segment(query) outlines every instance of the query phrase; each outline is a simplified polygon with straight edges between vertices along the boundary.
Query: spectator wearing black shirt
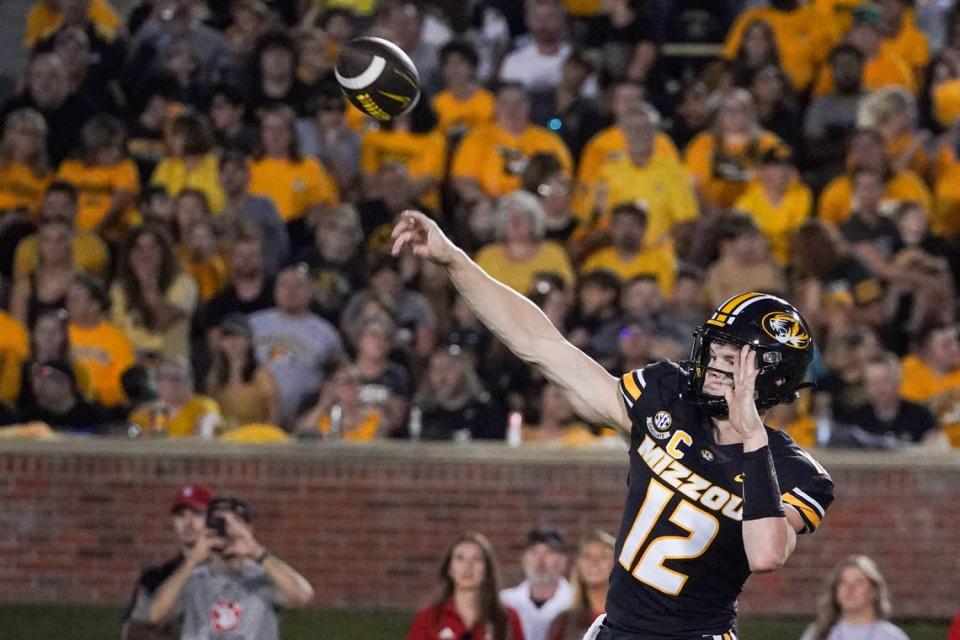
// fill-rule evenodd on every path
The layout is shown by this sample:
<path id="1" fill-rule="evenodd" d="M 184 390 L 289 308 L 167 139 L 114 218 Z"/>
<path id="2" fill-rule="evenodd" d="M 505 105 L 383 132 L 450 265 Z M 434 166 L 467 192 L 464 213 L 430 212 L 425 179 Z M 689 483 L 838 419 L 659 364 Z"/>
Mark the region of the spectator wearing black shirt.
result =
<path id="1" fill-rule="evenodd" d="M 926 407 L 903 399 L 898 392 L 901 379 L 899 362 L 896 357 L 889 353 L 881 352 L 869 359 L 863 371 L 863 382 L 867 403 L 851 412 L 846 420 L 873 434 L 891 436 L 900 441 L 913 444 L 926 444 L 930 446 L 948 446 L 934 416 Z"/>
<path id="2" fill-rule="evenodd" d="M 125 640 L 133 640 L 145 638 L 152 640 L 174 640 L 180 637 L 179 620 L 163 625 L 154 625 L 147 622 L 152 597 L 161 584 L 180 567 L 186 555 L 206 529 L 205 520 L 206 509 L 213 497 L 211 489 L 203 485 L 194 484 L 181 487 L 176 494 L 172 508 L 172 522 L 178 548 L 177 554 L 163 564 L 151 566 L 144 569 L 139 576 L 129 603 L 123 617 L 124 623 L 121 637 Z"/>
<path id="3" fill-rule="evenodd" d="M 876 274 L 884 275 L 893 256 L 894 250 L 899 242 L 899 231 L 891 218 L 883 213 L 880 209 L 885 190 L 883 175 L 878 171 L 871 168 L 861 168 L 854 171 L 852 177 L 854 209 L 848 219 L 841 224 L 840 231 L 860 259 Z"/>
<path id="4" fill-rule="evenodd" d="M 503 440 L 507 431 L 504 414 L 491 395 L 480 383 L 471 358 L 467 352 L 455 346 L 437 350 L 430 359 L 426 375 L 415 401 L 415 406 L 420 416 L 420 438 L 427 440 Z"/>
<path id="5" fill-rule="evenodd" d="M 297 253 L 297 261 L 308 265 L 314 284 L 314 302 L 317 312 L 332 323 L 338 323 L 340 314 L 351 297 L 366 285 L 368 268 L 362 246 L 363 232 L 359 216 L 353 205 L 345 204 L 332 209 L 321 210 L 316 217 L 313 244 Z"/>
<path id="6" fill-rule="evenodd" d="M 538 198 L 545 214 L 546 239 L 566 244 L 579 226 L 579 221 L 572 212 L 572 177 L 553 153 L 538 153 L 531 156 L 522 177 L 522 188 Z"/>
<path id="7" fill-rule="evenodd" d="M 207 110 L 211 125 L 215 146 L 224 151 L 235 151 L 250 156 L 256 149 L 259 139 L 258 131 L 246 122 L 246 96 L 240 88 L 230 84 L 220 84 L 212 89 L 210 103 Z"/>
<path id="8" fill-rule="evenodd" d="M 47 148 L 50 161 L 53 166 L 57 166 L 77 146 L 81 129 L 88 119 L 93 116 L 93 108 L 81 97 L 70 92 L 70 84 L 66 66 L 59 55 L 52 53 L 45 53 L 35 57 L 31 63 L 27 75 L 25 91 L 7 102 L 0 111 L 0 119 L 4 119 L 11 111 L 24 107 L 33 108 L 42 115 L 47 125 Z"/>
<path id="9" fill-rule="evenodd" d="M 86 401 L 79 390 L 73 365 L 65 360 L 51 360 L 29 365 L 30 386 L 33 396 L 17 415 L 20 422 L 42 421 L 57 430 L 90 433 L 96 433 L 100 431 L 103 424 L 108 417 L 101 408 Z"/>
<path id="10" fill-rule="evenodd" d="M 413 394 L 412 379 L 406 368 L 390 358 L 395 346 L 397 330 L 394 324 L 386 316 L 368 319 L 359 331 L 355 346 L 356 356 L 354 363 L 360 375 L 360 399 L 365 405 L 378 407 L 383 416 L 383 433 L 389 435 L 397 433 L 405 423 L 410 400 Z"/>
<path id="11" fill-rule="evenodd" d="M 273 283 L 264 268 L 263 244 L 258 237 L 241 237 L 234 244 L 229 258 L 230 278 L 228 284 L 222 291 L 208 301 L 197 315 L 197 324 L 195 328 L 195 338 L 216 339 L 214 334 L 224 318 L 235 313 L 247 315 L 274 306 Z"/>
<path id="12" fill-rule="evenodd" d="M 298 53 L 293 38 L 284 32 L 272 31 L 263 35 L 258 42 L 252 58 L 252 67 L 250 73 L 251 84 L 249 92 L 249 105 L 253 110 L 276 105 L 286 105 L 292 108 L 299 117 L 307 115 L 307 106 L 312 95 L 310 88 L 297 77 Z"/>
<path id="13" fill-rule="evenodd" d="M 554 131 L 563 139 L 574 158 L 578 158 L 590 138 L 600 129 L 601 123 L 600 111 L 596 102 L 593 98 L 586 96 L 586 86 L 593 72 L 593 65 L 579 52 L 573 51 L 562 64 L 560 83 L 549 92 L 534 94 L 531 101 L 531 118 L 535 123 Z"/>

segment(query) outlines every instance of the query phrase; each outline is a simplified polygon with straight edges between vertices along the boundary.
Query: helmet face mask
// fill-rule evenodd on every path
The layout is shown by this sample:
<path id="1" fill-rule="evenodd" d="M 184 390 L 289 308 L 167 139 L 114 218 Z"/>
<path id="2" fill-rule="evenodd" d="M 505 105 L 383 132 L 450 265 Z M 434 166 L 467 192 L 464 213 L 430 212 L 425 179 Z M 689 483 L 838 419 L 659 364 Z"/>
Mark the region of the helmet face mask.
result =
<path id="1" fill-rule="evenodd" d="M 713 417 L 726 417 L 729 411 L 724 397 L 704 393 L 703 388 L 711 357 L 711 345 L 725 343 L 740 347 L 748 344 L 756 352 L 758 369 L 755 398 L 758 410 L 764 410 L 777 404 L 793 402 L 804 383 L 804 377 L 813 355 L 813 342 L 806 323 L 794 307 L 782 299 L 759 293 L 747 293 L 730 299 L 720 305 L 708 320 L 695 331 L 690 361 L 686 365 L 688 377 L 684 397 L 696 403 L 704 412 Z M 729 373 L 713 367 L 716 372 Z"/>

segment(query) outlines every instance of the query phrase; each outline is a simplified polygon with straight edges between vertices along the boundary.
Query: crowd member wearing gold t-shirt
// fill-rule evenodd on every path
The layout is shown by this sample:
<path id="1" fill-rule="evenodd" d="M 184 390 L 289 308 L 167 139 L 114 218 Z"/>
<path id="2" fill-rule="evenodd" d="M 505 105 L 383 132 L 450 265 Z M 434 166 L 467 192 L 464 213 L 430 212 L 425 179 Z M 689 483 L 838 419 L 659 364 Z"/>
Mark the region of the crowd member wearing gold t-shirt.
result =
<path id="1" fill-rule="evenodd" d="M 548 382 L 541 391 L 538 423 L 534 425 L 525 425 L 522 431 L 523 444 L 533 444 L 538 446 L 573 447 L 588 446 L 597 443 L 597 438 L 587 426 L 577 417 L 561 389 L 556 385 Z"/>
<path id="2" fill-rule="evenodd" d="M 64 22 L 64 15 L 57 0 L 37 0 L 31 8 L 27 16 L 25 44 L 29 48 L 33 48 L 43 37 L 56 31 Z M 86 5 L 86 17 L 92 24 L 108 33 L 112 33 L 122 26 L 122 20 L 108 0 L 90 0 Z"/>
<path id="3" fill-rule="evenodd" d="M 914 172 L 907 170 L 893 171 L 882 135 L 875 129 L 859 129 L 850 140 L 847 158 L 848 173 L 835 177 L 820 194 L 818 213 L 819 217 L 836 225 L 843 223 L 851 214 L 853 203 L 853 187 L 852 174 L 859 169 L 868 169 L 881 173 L 884 181 L 884 200 L 920 202 L 929 212 L 932 206 L 931 194 L 921 179 Z"/>
<path id="4" fill-rule="evenodd" d="M 767 151 L 761 158 L 755 177 L 733 207 L 738 211 L 749 215 L 769 242 L 771 251 L 782 266 L 789 262 L 790 236 L 812 212 L 812 192 L 800 179 L 792 162 L 792 155 L 788 147 L 780 146 Z"/>
<path id="5" fill-rule="evenodd" d="M 44 193 L 51 180 L 51 174 L 48 162 L 46 147 L 47 126 L 41 114 L 32 109 L 24 108 L 11 112 L 6 118 L 2 138 L 0 142 L 0 214 L 19 209 L 29 214 L 35 214 L 39 208 Z"/>
<path id="6" fill-rule="evenodd" d="M 124 372 L 136 362 L 132 344 L 123 331 L 107 320 L 110 304 L 109 294 L 104 286 L 96 279 L 86 274 L 78 274 L 74 278 L 67 293 L 66 306 L 70 322 L 68 329 L 71 355 L 74 361 L 85 367 L 91 373 L 91 391 L 95 401 L 104 406 L 116 406 L 125 400 L 121 379 Z"/>
<path id="7" fill-rule="evenodd" d="M 340 364 L 322 386 L 319 401 L 298 421 L 296 429 L 299 434 L 308 435 L 320 434 L 323 438 L 353 441 L 371 441 L 380 437 L 383 418 L 379 410 L 364 403 L 361 398 L 362 374 L 355 365 L 345 362 Z"/>
<path id="8" fill-rule="evenodd" d="M 863 82 L 865 88 L 872 91 L 891 86 L 902 86 L 912 93 L 918 89 L 918 82 L 910 65 L 900 54 L 898 50 L 884 47 L 884 35 L 881 29 L 879 12 L 874 5 L 866 4 L 853 11 L 853 25 L 846 35 L 845 41 L 860 50 L 864 55 Z M 818 97 L 832 91 L 834 86 L 830 68 L 824 66 L 814 87 L 813 96 Z"/>
<path id="9" fill-rule="evenodd" d="M 876 128 L 884 138 L 891 168 L 895 171 L 909 169 L 925 180 L 931 176 L 931 159 L 925 148 L 931 137 L 930 133 L 916 128 L 917 103 L 915 97 L 903 87 L 893 86 L 884 88 L 866 96 L 861 102 L 858 109 L 858 125 L 865 128 Z"/>
<path id="10" fill-rule="evenodd" d="M 181 191 L 175 202 L 175 215 L 177 244 L 176 254 L 185 271 L 197 284 L 200 301 L 205 302 L 217 294 L 226 284 L 228 277 L 228 269 L 225 261 L 220 252 L 209 209 L 203 193 L 192 189 Z"/>
<path id="11" fill-rule="evenodd" d="M 208 439 L 214 437 L 222 427 L 222 417 L 217 403 L 212 398 L 194 393 L 193 374 L 189 362 L 185 357 L 173 357 L 161 360 L 156 369 L 157 390 L 158 398 L 132 412 L 129 419 L 148 434 L 175 437 L 198 437 Z"/>
<path id="12" fill-rule="evenodd" d="M 582 272 L 587 273 L 597 270 L 607 270 L 613 273 L 624 283 L 639 275 L 644 274 L 655 276 L 662 292 L 672 291 L 676 276 L 677 265 L 672 242 L 660 242 L 645 249 L 644 244 L 648 217 L 646 212 L 641 206 L 631 203 L 622 203 L 614 208 L 611 214 L 610 239 L 612 244 L 591 254 L 584 263 Z"/>
<path id="13" fill-rule="evenodd" d="M 70 236 L 71 252 L 77 267 L 93 275 L 102 276 L 106 271 L 110 257 L 107 245 L 98 235 L 90 231 L 77 230 L 75 226 L 77 207 L 77 191 L 71 184 L 61 181 L 53 181 L 43 196 L 38 222 L 41 226 L 49 222 L 61 222 L 69 228 Z M 13 274 L 15 279 L 28 276 L 36 270 L 39 260 L 38 234 L 32 234 L 22 239 L 15 249 Z"/>
<path id="14" fill-rule="evenodd" d="M 707 205 L 723 208 L 729 208 L 746 189 L 757 162 L 764 152 L 779 144 L 783 144 L 776 135 L 760 127 L 752 97 L 746 90 L 734 89 L 724 96 L 716 113 L 711 129 L 700 133 L 691 140 L 685 152 L 685 161 L 688 172 L 692 175 L 702 201 Z"/>
<path id="15" fill-rule="evenodd" d="M 574 273 L 568 256 L 563 246 L 555 242 L 544 240 L 545 224 L 543 211 L 535 196 L 522 190 L 501 198 L 497 213 L 497 235 L 498 241 L 480 250 L 476 256 L 477 263 L 491 276 L 522 294 L 528 294 L 537 273 L 553 273 L 560 276 L 570 286 L 574 280 Z"/>
<path id="16" fill-rule="evenodd" d="M 261 117 L 260 148 L 250 164 L 250 183 L 248 189 L 251 194 L 263 196 L 271 199 L 284 222 L 288 225 L 292 241 L 296 244 L 305 238 L 304 244 L 309 243 L 309 235 L 305 227 L 305 218 L 311 208 L 317 205 L 333 206 L 339 202 L 339 193 L 335 182 L 315 158 L 303 156 L 300 151 L 295 129 L 296 115 L 290 108 L 282 105 L 266 108 Z"/>
<path id="17" fill-rule="evenodd" d="M 172 241 L 164 230 L 149 225 L 132 230 L 125 240 L 118 263 L 117 278 L 111 287 L 112 319 L 130 338 L 138 352 L 155 353 L 168 357 L 184 356 L 188 353 L 190 321 L 197 304 L 198 295 L 197 286 L 193 279 L 183 273 L 175 254 Z"/>
<path id="18" fill-rule="evenodd" d="M 953 447 L 960 447 L 960 341 L 957 328 L 954 324 L 930 323 L 914 339 L 914 349 L 901 360 L 901 378 L 900 393 L 905 400 L 924 404 L 937 416 Z"/>
<path id="19" fill-rule="evenodd" d="M 482 193 L 496 197 L 502 196 L 519 188 L 522 174 L 530 157 L 537 152 L 553 152 L 571 172 L 574 164 L 568 149 L 560 137 L 545 128 L 534 125 L 530 120 L 530 100 L 522 84 L 507 82 L 501 85 L 496 95 L 495 119 L 491 124 L 475 128 L 464 138 L 453 157 L 451 171 L 454 187 L 459 195 L 467 201 L 476 201 Z"/>
<path id="20" fill-rule="evenodd" d="M 488 124 L 493 121 L 495 106 L 494 96 L 480 85 L 477 79 L 478 56 L 474 46 L 464 41 L 451 41 L 442 48 L 439 55 L 441 71 L 445 87 L 432 98 L 432 105 L 438 117 L 437 130 L 449 136 L 461 136 L 479 126 Z"/>
<path id="21" fill-rule="evenodd" d="M 627 154 L 628 148 L 627 137 L 621 122 L 632 110 L 643 108 L 645 91 L 643 85 L 634 81 L 623 80 L 616 83 L 612 88 L 610 105 L 615 124 L 598 132 L 588 142 L 579 158 L 577 177 L 581 192 L 588 191 L 596 179 L 601 166 L 606 162 L 615 160 Z M 654 155 L 679 160 L 679 152 L 670 137 L 659 130 L 654 137 Z"/>
<path id="22" fill-rule="evenodd" d="M 410 112 L 381 124 L 379 128 L 368 131 L 363 137 L 361 147 L 360 168 L 368 183 L 366 191 L 370 190 L 369 182 L 374 179 L 385 164 L 395 163 L 403 165 L 412 180 L 413 198 L 433 210 L 438 210 L 440 206 L 439 186 L 446 172 L 446 137 L 436 128 L 437 122 L 436 114 L 426 101 L 420 101 Z"/>
<path id="23" fill-rule="evenodd" d="M 121 122 L 112 115 L 102 114 L 85 123 L 81 133 L 81 145 L 77 157 L 65 160 L 60 166 L 56 178 L 72 183 L 78 190 L 77 226 L 80 230 L 97 232 L 119 240 L 119 233 L 129 221 L 125 219 L 139 191 L 139 177 L 135 163 L 124 156 L 125 130 Z"/>
<path id="24" fill-rule="evenodd" d="M 211 368 L 206 378 L 206 392 L 220 405 L 227 431 L 250 424 L 279 424 L 281 418 L 276 380 L 268 368 L 259 365 L 254 351 L 252 335 L 248 319 L 242 314 L 230 314 L 220 323 L 217 340 L 213 348 Z"/>
<path id="25" fill-rule="evenodd" d="M 698 218 L 699 209 L 696 197 L 687 174 L 678 161 L 655 153 L 655 142 L 660 120 L 656 110 L 645 102 L 641 107 L 633 109 L 621 119 L 621 127 L 627 137 L 628 153 L 604 163 L 598 172 L 593 194 L 588 198 L 593 208 L 577 212 L 590 228 L 607 229 L 610 223 L 610 213 L 617 204 L 642 202 L 647 212 L 646 244 L 652 245 L 667 241 L 675 225 Z"/>
<path id="26" fill-rule="evenodd" d="M 163 159 L 156 168 L 151 178 L 151 184 L 163 186 L 171 196 L 175 196 L 187 188 L 195 189 L 204 193 L 212 211 L 219 212 L 224 204 L 224 196 L 218 177 L 219 170 L 217 157 L 212 150 L 212 138 L 206 125 L 200 117 L 192 114 L 182 114 L 175 119 L 171 128 L 168 141 L 169 156 Z"/>

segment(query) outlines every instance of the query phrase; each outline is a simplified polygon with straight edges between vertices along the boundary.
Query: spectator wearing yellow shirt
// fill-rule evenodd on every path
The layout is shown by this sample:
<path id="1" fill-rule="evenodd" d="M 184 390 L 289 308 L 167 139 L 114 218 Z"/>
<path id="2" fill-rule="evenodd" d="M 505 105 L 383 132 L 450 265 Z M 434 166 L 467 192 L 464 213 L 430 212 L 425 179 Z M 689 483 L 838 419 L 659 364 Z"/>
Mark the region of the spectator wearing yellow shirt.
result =
<path id="1" fill-rule="evenodd" d="M 81 134 L 81 147 L 77 158 L 65 160 L 59 167 L 57 178 L 72 183 L 78 190 L 77 226 L 80 230 L 111 234 L 116 238 L 124 223 L 139 190 L 139 178 L 136 166 L 132 160 L 124 157 L 125 131 L 121 122 L 111 115 L 103 114 L 93 118 L 84 125 Z"/>
<path id="2" fill-rule="evenodd" d="M 880 25 L 880 14 L 874 5 L 867 4 L 855 9 L 853 25 L 846 36 L 845 41 L 860 50 L 864 54 L 863 79 L 864 87 L 869 90 L 875 90 L 888 86 L 902 86 L 912 93 L 916 92 L 918 83 L 909 64 L 895 52 L 883 49 L 883 35 Z M 825 66 L 821 71 L 813 91 L 813 96 L 818 97 L 833 90 L 834 85 L 830 68 Z"/>
<path id="3" fill-rule="evenodd" d="M 403 165 L 413 182 L 412 198 L 421 202 L 430 209 L 438 210 L 440 206 L 439 185 L 446 172 L 446 138 L 437 128 L 437 116 L 426 101 L 419 101 L 411 112 L 381 124 L 379 128 L 367 132 L 363 137 L 361 145 L 360 168 L 368 182 L 376 176 L 385 164 L 396 163 Z"/>
<path id="4" fill-rule="evenodd" d="M 383 424 L 383 417 L 379 409 L 368 405 L 361 397 L 362 375 L 359 369 L 348 361 L 339 366 L 322 386 L 319 401 L 309 409 L 297 423 L 296 431 L 302 435 L 320 433 L 323 438 L 335 440 L 360 441 L 370 441 L 380 438 Z"/>
<path id="5" fill-rule="evenodd" d="M 264 110 L 261 117 L 260 148 L 250 165 L 249 193 L 266 197 L 272 200 L 282 219 L 287 223 L 294 245 L 309 243 L 309 233 L 305 228 L 305 217 L 312 207 L 319 205 L 333 206 L 339 202 L 339 194 L 335 182 L 315 158 L 305 157 L 301 154 L 295 130 L 296 116 L 290 108 L 285 106 L 275 106 Z"/>
<path id="6" fill-rule="evenodd" d="M 269 368 L 258 364 L 254 349 L 252 333 L 248 319 L 244 314 L 235 313 L 224 318 L 219 325 L 219 334 L 213 349 L 210 371 L 207 375 L 205 389 L 218 404 L 223 412 L 225 425 L 228 430 L 250 424 L 266 424 L 279 425 L 281 418 L 277 383 Z"/>
<path id="7" fill-rule="evenodd" d="M 756 177 L 750 184 L 744 194 L 736 201 L 734 208 L 752 218 L 768 241 L 773 255 L 783 266 L 789 262 L 790 235 L 811 215 L 813 201 L 811 190 L 800 180 L 792 161 L 792 155 L 788 147 L 780 146 L 767 151 L 761 158 Z"/>
<path id="8" fill-rule="evenodd" d="M 549 383 L 544 386 L 540 395 L 538 424 L 523 426 L 522 437 L 524 444 L 534 444 L 538 446 L 563 447 L 581 447 L 593 445 L 598 442 L 598 438 L 575 414 L 562 389 L 556 385 Z"/>
<path id="9" fill-rule="evenodd" d="M 111 288 L 112 312 L 113 322 L 125 331 L 138 352 L 159 354 L 166 357 L 183 356 L 188 353 L 190 321 L 197 304 L 197 286 L 193 279 L 182 273 L 174 251 L 173 243 L 166 232 L 160 228 L 143 226 L 132 230 L 125 240 L 117 268 L 117 278 Z"/>
<path id="10" fill-rule="evenodd" d="M 195 393 L 192 370 L 188 360 L 184 357 L 164 358 L 157 366 L 156 373 L 158 399 L 138 409 L 131 414 L 129 419 L 147 433 L 172 437 L 197 437 L 208 439 L 214 437 L 221 428 L 222 418 L 219 407 L 213 399 Z"/>
<path id="11" fill-rule="evenodd" d="M 495 119 L 492 124 L 476 128 L 466 136 L 453 156 L 451 175 L 455 189 L 462 198 L 471 202 L 477 200 L 481 193 L 496 197 L 505 195 L 520 187 L 521 177 L 529 158 L 536 152 L 553 152 L 570 172 L 574 165 L 569 151 L 559 136 L 544 128 L 532 124 L 530 120 L 530 100 L 524 88 L 518 83 L 506 82 L 501 85 L 496 95 Z"/>
<path id="12" fill-rule="evenodd" d="M 737 198 L 745 191 L 757 162 L 764 152 L 779 144 L 783 144 L 776 135 L 760 127 L 752 97 L 746 90 L 734 89 L 724 95 L 715 115 L 712 128 L 695 136 L 688 145 L 685 154 L 685 161 L 688 172 L 692 175 L 702 201 L 712 207 L 727 208 L 733 205 Z"/>
<path id="13" fill-rule="evenodd" d="M 885 36 L 880 51 L 898 56 L 910 65 L 916 77 L 921 77 L 930 59 L 930 51 L 927 36 L 918 27 L 916 23 L 916 13 L 912 8 L 913 3 L 907 0 L 880 0 L 876 3 L 880 10 L 881 17 L 880 22 L 882 31 Z"/>
<path id="14" fill-rule="evenodd" d="M 480 250 L 476 256 L 477 263 L 491 276 L 524 295 L 528 293 L 538 273 L 553 273 L 558 275 L 570 286 L 574 280 L 574 272 L 565 249 L 558 243 L 544 240 L 545 224 L 543 211 L 535 196 L 524 191 L 518 191 L 502 198 L 498 205 L 497 220 L 497 233 L 498 241 Z"/>
<path id="15" fill-rule="evenodd" d="M 960 345 L 955 324 L 931 323 L 915 337 L 913 350 L 901 360 L 902 374 L 900 393 L 903 398 L 910 401 L 925 404 L 939 419 L 954 447 L 960 446 Z"/>
<path id="16" fill-rule="evenodd" d="M 78 274 L 74 279 L 67 293 L 66 306 L 70 321 L 68 329 L 71 355 L 74 361 L 85 367 L 91 373 L 91 390 L 95 400 L 103 406 L 114 406 L 126 401 L 120 377 L 136 362 L 132 344 L 124 332 L 106 319 L 110 304 L 109 293 L 97 279 L 85 274 Z"/>
<path id="17" fill-rule="evenodd" d="M 643 85 L 634 81 L 623 80 L 618 82 L 613 86 L 610 99 L 611 109 L 615 121 L 613 125 L 596 133 L 586 144 L 579 160 L 577 172 L 577 180 L 582 193 L 588 193 L 596 180 L 600 167 L 606 162 L 618 159 L 627 153 L 627 139 L 620 122 L 632 109 L 643 108 L 645 91 Z M 657 132 L 654 141 L 654 155 L 661 157 L 666 157 L 676 160 L 680 158 L 678 150 L 669 136 L 662 132 Z"/>
<path id="18" fill-rule="evenodd" d="M 920 202 L 928 211 L 932 206 L 932 196 L 923 181 L 914 173 L 908 170 L 894 171 L 891 167 L 882 135 L 876 129 L 860 129 L 851 138 L 847 158 L 848 172 L 833 179 L 822 191 L 819 199 L 818 216 L 838 226 L 850 216 L 853 206 L 853 192 L 852 173 L 858 169 L 868 169 L 879 172 L 884 178 L 884 200 Z"/>
<path id="19" fill-rule="evenodd" d="M 459 137 L 479 126 L 488 124 L 493 121 L 495 106 L 494 96 L 480 85 L 477 79 L 478 55 L 474 47 L 465 41 L 451 41 L 442 48 L 439 55 L 442 76 L 445 88 L 432 98 L 432 105 L 438 117 L 438 130 L 449 136 Z"/>
<path id="20" fill-rule="evenodd" d="M 893 171 L 909 169 L 925 180 L 931 175 L 931 159 L 925 148 L 931 137 L 929 131 L 916 129 L 917 109 L 916 99 L 904 87 L 885 87 L 868 95 L 861 101 L 858 111 L 858 125 L 865 128 L 876 128 L 884 138 Z"/>
<path id="21" fill-rule="evenodd" d="M 92 380 L 89 372 L 84 365 L 71 359 L 66 313 L 61 309 L 47 311 L 41 314 L 31 329 L 29 339 L 29 350 L 22 358 L 12 357 L 4 360 L 0 372 L 0 401 L 9 406 L 22 408 L 34 404 L 35 392 L 32 382 L 33 370 L 39 365 L 51 361 L 68 362 L 73 370 L 75 380 L 85 396 L 89 396 L 90 387 Z"/>
<path id="22" fill-rule="evenodd" d="M 197 284 L 200 301 L 205 302 L 217 294 L 226 284 L 228 277 L 228 269 L 225 261 L 218 250 L 218 244 L 209 209 L 203 193 L 189 189 L 183 191 L 177 196 L 175 206 L 177 244 L 176 249 L 177 256 L 185 271 Z"/>
<path id="23" fill-rule="evenodd" d="M 46 189 L 52 179 L 48 162 L 46 140 L 47 126 L 41 114 L 31 108 L 22 108 L 11 112 L 5 119 L 2 139 L 0 143 L 0 212 L 7 212 L 18 209 L 30 214 L 36 214 Z"/>
<path id="24" fill-rule="evenodd" d="M 628 149 L 624 156 L 604 163 L 599 170 L 593 195 L 589 200 L 594 203 L 594 211 L 579 211 L 582 220 L 590 220 L 592 227 L 604 229 L 609 226 L 609 213 L 615 205 L 625 203 L 643 203 L 647 214 L 646 246 L 651 246 L 668 240 L 672 229 L 678 224 L 696 219 L 700 210 L 689 178 L 681 165 L 674 160 L 654 154 L 655 136 L 659 126 L 659 115 L 651 106 L 645 105 L 624 116 L 620 125 L 627 137 Z"/>
<path id="25" fill-rule="evenodd" d="M 718 306 L 739 292 L 745 290 L 778 293 L 786 291 L 786 281 L 783 268 L 769 254 L 766 241 L 752 219 L 742 214 L 732 214 L 720 220 L 718 232 L 719 238 L 719 257 L 707 270 L 703 288 L 708 307 Z"/>
<path id="26" fill-rule="evenodd" d="M 641 274 L 652 275 L 656 277 L 661 290 L 667 292 L 672 291 L 676 275 L 676 257 L 671 243 L 661 243 L 645 249 L 644 244 L 648 215 L 641 206 L 631 203 L 623 203 L 615 207 L 611 214 L 610 237 L 612 241 L 612 246 L 599 250 L 588 257 L 583 266 L 582 272 L 587 273 L 598 270 L 607 270 L 618 276 L 620 280 L 626 282 Z"/>
<path id="27" fill-rule="evenodd" d="M 54 221 L 64 223 L 68 226 L 71 232 L 71 252 L 77 267 L 93 275 L 103 276 L 106 272 L 110 258 L 108 247 L 98 235 L 90 231 L 76 230 L 75 223 L 78 197 L 76 189 L 71 184 L 61 181 L 51 183 L 43 197 L 39 218 L 39 225 Z M 22 239 L 16 247 L 13 274 L 15 279 L 27 276 L 36 270 L 39 259 L 38 234 L 32 234 Z"/>
<path id="28" fill-rule="evenodd" d="M 212 211 L 216 213 L 222 209 L 225 197 L 219 182 L 219 172 L 217 156 L 212 152 L 212 140 L 206 124 L 200 117 L 192 114 L 184 114 L 177 117 L 174 121 L 168 137 L 169 156 L 163 159 L 155 169 L 151 178 L 152 184 L 164 187 L 171 196 L 175 196 L 185 189 L 195 189 L 204 193 Z"/>
<path id="29" fill-rule="evenodd" d="M 960 232 L 960 119 L 944 134 L 938 145 L 935 158 L 934 170 L 935 180 L 934 185 L 935 205 L 931 222 L 933 232 L 943 237 L 950 237 Z"/>
<path id="30" fill-rule="evenodd" d="M 27 16 L 25 44 L 28 48 L 32 48 L 45 36 L 57 30 L 64 23 L 64 17 L 58 0 L 37 0 L 31 8 Z M 108 0 L 90 0 L 87 4 L 86 17 L 93 23 L 107 32 L 114 32 L 121 27 L 121 19 Z"/>
<path id="31" fill-rule="evenodd" d="M 781 57 L 783 70 L 790 76 L 793 86 L 800 90 L 807 88 L 813 79 L 817 67 L 824 62 L 827 54 L 839 39 L 839 34 L 834 31 L 832 23 L 824 18 L 814 7 L 796 0 L 771 0 L 769 5 L 746 10 L 739 15 L 728 33 L 724 46 L 724 57 L 730 60 L 735 58 L 749 26 L 760 19 L 772 27 Z"/>

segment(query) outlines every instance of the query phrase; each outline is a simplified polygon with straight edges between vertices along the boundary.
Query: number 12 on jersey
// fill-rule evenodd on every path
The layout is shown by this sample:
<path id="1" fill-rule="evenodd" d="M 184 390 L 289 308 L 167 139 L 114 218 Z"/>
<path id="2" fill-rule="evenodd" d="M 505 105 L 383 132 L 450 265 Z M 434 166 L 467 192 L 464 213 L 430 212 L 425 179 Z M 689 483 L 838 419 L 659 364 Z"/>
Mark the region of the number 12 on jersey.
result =
<path id="1" fill-rule="evenodd" d="M 669 521 L 688 532 L 685 536 L 664 535 L 654 538 L 645 549 L 639 561 L 634 564 L 637 554 L 649 537 L 675 492 L 655 479 L 651 479 L 645 497 L 629 533 L 625 539 L 619 558 L 620 564 L 638 580 L 666 594 L 675 596 L 680 593 L 688 576 L 664 566 L 665 561 L 696 558 L 703 554 L 715 538 L 720 526 L 717 518 L 682 498 L 669 516 Z"/>

